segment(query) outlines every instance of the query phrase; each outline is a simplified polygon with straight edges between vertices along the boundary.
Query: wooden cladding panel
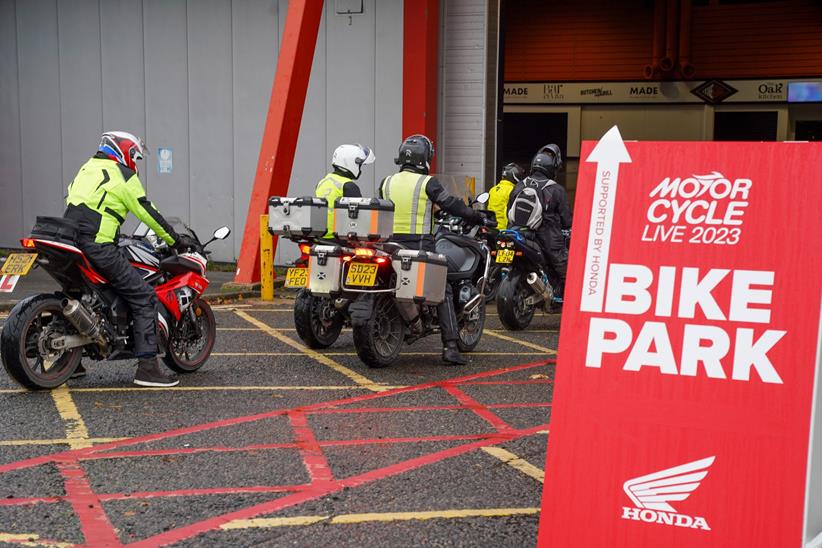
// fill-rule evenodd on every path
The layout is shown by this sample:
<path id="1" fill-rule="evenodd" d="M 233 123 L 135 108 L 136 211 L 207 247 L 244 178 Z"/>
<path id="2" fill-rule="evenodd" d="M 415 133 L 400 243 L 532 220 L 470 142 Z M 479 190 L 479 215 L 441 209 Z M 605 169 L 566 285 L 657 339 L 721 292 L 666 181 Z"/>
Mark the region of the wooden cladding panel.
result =
<path id="1" fill-rule="evenodd" d="M 652 60 L 653 26 L 653 2 L 636 0 L 616 3 L 594 0 L 581 5 L 533 0 L 505 1 L 505 57 L 504 76 L 506 81 L 622 81 L 641 80 L 643 68 Z M 714 0 L 710 5 L 693 7 L 690 60 L 696 70 L 693 79 L 721 78 L 822 76 L 822 2 L 815 0 L 788 0 L 751 4 L 721 5 Z"/>

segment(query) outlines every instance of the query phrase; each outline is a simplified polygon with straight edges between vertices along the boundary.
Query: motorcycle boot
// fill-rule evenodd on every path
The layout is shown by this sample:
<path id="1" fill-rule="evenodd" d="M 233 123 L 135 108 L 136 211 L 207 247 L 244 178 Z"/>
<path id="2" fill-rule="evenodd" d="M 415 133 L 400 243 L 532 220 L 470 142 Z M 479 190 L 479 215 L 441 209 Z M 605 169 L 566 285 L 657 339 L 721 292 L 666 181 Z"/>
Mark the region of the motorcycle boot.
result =
<path id="1" fill-rule="evenodd" d="M 165 374 L 161 369 L 159 363 L 159 359 L 156 357 L 138 358 L 138 368 L 133 383 L 139 386 L 150 387 L 158 387 L 165 388 L 175 386 L 179 384 L 179 380 L 172 376 Z"/>
<path id="2" fill-rule="evenodd" d="M 469 361 L 460 351 L 455 341 L 448 341 L 443 349 L 442 358 L 445 363 L 452 365 L 465 365 L 469 363 Z"/>

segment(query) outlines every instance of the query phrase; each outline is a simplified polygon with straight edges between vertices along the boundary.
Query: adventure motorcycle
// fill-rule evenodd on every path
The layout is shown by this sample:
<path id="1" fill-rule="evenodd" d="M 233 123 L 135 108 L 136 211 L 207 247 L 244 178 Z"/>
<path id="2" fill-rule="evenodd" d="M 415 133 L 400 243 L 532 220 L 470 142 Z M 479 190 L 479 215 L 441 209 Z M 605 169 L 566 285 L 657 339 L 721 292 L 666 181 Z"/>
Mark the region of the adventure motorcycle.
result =
<path id="1" fill-rule="evenodd" d="M 403 246 L 397 243 L 382 243 L 370 248 L 355 248 L 353 256 L 344 258 L 343 274 L 347 282 L 352 280 L 351 273 L 367 269 L 363 265 L 377 264 L 376 279 L 372 286 L 358 290 L 362 295 L 349 306 L 355 347 L 358 355 L 365 364 L 375 368 L 388 366 L 397 359 L 403 344 L 410 344 L 426 336 L 440 332 L 436 305 L 397 301 L 395 296 L 398 286 L 398 275 L 396 265 L 401 263 Z M 485 322 L 485 286 L 490 266 L 490 252 L 484 237 L 488 225 L 472 225 L 460 218 L 446 215 L 439 211 L 436 222 L 438 229 L 435 235 L 435 252 L 445 256 L 447 263 L 447 283 L 451 286 L 453 297 L 452 305 L 456 311 L 458 336 L 457 344 L 461 352 L 472 352 L 480 342 Z M 487 193 L 479 195 L 475 203 L 486 204 L 488 197 Z M 407 282 L 401 275 L 399 283 Z M 487 212 L 490 219 L 494 214 Z"/>
<path id="2" fill-rule="evenodd" d="M 114 360 L 134 358 L 131 310 L 127 304 L 95 269 L 86 256 L 75 244 L 77 226 L 72 220 L 50 217 L 38 217 L 31 236 L 21 240 L 23 247 L 34 254 L 34 263 L 45 269 L 62 287 L 55 293 L 35 295 L 19 302 L 11 311 L 0 337 L 0 357 L 8 374 L 27 389 L 51 389 L 59 386 L 72 376 L 83 355 L 95 360 Z M 160 303 L 157 320 L 159 349 L 165 364 L 174 371 L 184 373 L 196 371 L 206 362 L 212 350 L 216 336 L 216 323 L 211 307 L 199 297 L 209 285 L 206 277 L 207 245 L 231 234 L 228 227 L 217 228 L 211 240 L 202 245 L 192 230 L 175 219 L 168 219 L 177 232 L 191 237 L 198 244 L 180 253 L 173 252 L 142 223 L 130 238 L 120 238 L 117 245 L 155 291 Z"/>

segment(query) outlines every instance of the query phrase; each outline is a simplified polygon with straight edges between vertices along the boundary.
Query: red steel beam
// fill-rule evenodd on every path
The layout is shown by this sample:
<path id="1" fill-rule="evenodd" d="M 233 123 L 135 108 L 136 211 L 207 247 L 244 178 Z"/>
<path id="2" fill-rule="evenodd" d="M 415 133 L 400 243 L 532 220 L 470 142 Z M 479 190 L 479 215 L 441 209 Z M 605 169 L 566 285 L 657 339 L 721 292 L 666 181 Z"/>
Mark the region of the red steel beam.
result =
<path id="1" fill-rule="evenodd" d="M 259 280 L 259 217 L 266 212 L 268 196 L 287 194 L 308 86 L 317 37 L 324 4 L 324 0 L 290 0 L 283 33 L 254 183 L 249 204 L 240 255 L 235 276 L 235 283 L 251 283 Z"/>
<path id="2" fill-rule="evenodd" d="M 426 135 L 437 145 L 438 112 L 439 26 L 439 0 L 404 0 L 403 29 L 403 112 L 402 126 L 403 137 L 419 133 Z M 431 172 L 435 171 L 436 157 L 431 167 Z"/>

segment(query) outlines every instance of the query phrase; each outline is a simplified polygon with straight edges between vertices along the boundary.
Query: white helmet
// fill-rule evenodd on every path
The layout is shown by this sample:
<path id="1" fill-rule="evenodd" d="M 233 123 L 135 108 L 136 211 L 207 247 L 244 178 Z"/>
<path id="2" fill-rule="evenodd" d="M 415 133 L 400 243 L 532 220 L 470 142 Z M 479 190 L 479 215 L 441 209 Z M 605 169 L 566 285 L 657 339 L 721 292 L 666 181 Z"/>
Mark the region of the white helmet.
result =
<path id="1" fill-rule="evenodd" d="M 337 147 L 333 153 L 331 162 L 333 167 L 350 173 L 354 179 L 358 179 L 361 173 L 361 166 L 364 164 L 372 164 L 375 160 L 375 156 L 372 150 L 359 144 L 344 144 Z"/>

